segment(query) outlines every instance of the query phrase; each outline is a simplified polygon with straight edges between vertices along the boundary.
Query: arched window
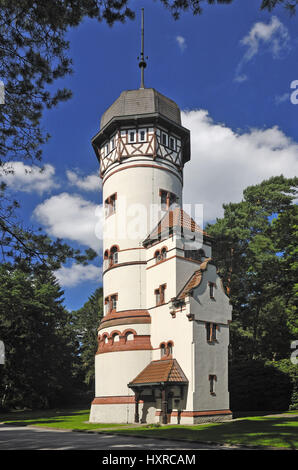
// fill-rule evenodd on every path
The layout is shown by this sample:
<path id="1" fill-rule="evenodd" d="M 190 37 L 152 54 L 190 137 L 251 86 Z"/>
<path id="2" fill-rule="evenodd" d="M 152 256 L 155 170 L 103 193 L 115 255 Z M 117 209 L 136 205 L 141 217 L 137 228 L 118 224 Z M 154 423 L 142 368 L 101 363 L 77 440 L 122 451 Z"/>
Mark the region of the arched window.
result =
<path id="1" fill-rule="evenodd" d="M 164 355 L 165 357 L 166 351 L 166 347 L 164 343 L 162 343 L 160 347 L 161 355 L 161 359 Z"/>
<path id="2" fill-rule="evenodd" d="M 134 339 L 134 334 L 131 332 L 127 332 L 126 335 L 126 341 L 130 341 Z"/>
<path id="3" fill-rule="evenodd" d="M 105 250 L 104 255 L 104 269 L 107 269 L 109 265 L 109 250 Z"/>
<path id="4" fill-rule="evenodd" d="M 167 249 L 168 248 L 164 247 L 161 249 L 161 253 L 160 256 L 161 260 L 162 260 L 166 259 L 167 255 Z"/>
<path id="5" fill-rule="evenodd" d="M 113 334 L 113 343 L 118 342 L 119 342 L 120 338 L 118 333 L 114 333 L 116 334 Z"/>
<path id="6" fill-rule="evenodd" d="M 167 347 L 167 351 L 169 355 L 172 355 L 173 351 L 173 344 L 172 342 L 168 342 Z"/>
<path id="7" fill-rule="evenodd" d="M 108 344 L 108 335 L 103 335 L 103 340 L 105 344 Z"/>
<path id="8" fill-rule="evenodd" d="M 157 250 L 154 255 L 155 261 L 157 263 L 159 262 L 161 258 L 160 256 L 160 252 L 161 251 Z"/>
<path id="9" fill-rule="evenodd" d="M 112 246 L 110 250 L 110 254 L 109 258 L 110 260 L 110 266 L 112 266 L 116 264 L 118 264 L 118 252 L 119 248 L 116 246 Z"/>

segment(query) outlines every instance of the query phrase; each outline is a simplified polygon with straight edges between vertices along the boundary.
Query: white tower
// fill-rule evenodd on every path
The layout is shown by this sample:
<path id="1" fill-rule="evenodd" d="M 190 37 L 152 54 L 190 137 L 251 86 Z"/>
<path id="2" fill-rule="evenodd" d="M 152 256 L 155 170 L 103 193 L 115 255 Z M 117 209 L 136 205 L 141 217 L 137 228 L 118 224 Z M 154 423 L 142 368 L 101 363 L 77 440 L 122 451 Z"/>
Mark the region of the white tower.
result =
<path id="1" fill-rule="evenodd" d="M 228 322 L 231 318 L 231 310 L 211 260 L 210 239 L 182 209 L 183 166 L 190 158 L 190 132 L 181 125 L 180 109 L 174 102 L 153 89 L 144 87 L 144 71 L 145 65 L 142 39 L 141 68 L 141 89 L 124 91 L 102 116 L 99 132 L 91 141 L 100 164 L 105 212 L 103 250 L 104 266 L 103 270 L 104 316 L 98 328 L 98 349 L 95 359 L 95 397 L 91 405 L 90 421 L 97 422 L 176 422 L 196 422 L 207 419 L 230 417 L 227 378 Z M 201 251 L 190 245 L 190 238 L 194 244 L 199 237 L 203 243 Z"/>

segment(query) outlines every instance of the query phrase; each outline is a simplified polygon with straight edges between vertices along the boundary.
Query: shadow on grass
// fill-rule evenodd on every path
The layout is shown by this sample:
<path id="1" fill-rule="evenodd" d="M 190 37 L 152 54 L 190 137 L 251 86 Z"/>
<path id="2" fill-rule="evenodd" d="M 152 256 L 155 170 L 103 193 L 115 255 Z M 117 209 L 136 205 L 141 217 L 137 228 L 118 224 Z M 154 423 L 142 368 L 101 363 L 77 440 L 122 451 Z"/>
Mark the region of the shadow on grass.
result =
<path id="1" fill-rule="evenodd" d="M 298 448 L 298 436 L 297 429 L 298 423 L 297 419 L 284 417 L 282 418 L 265 418 L 258 417 L 254 418 L 249 418 L 223 423 L 214 423 L 202 425 L 182 427 L 184 426 L 164 426 L 160 428 L 151 429 L 143 427 L 137 429 L 138 434 L 141 433 L 145 436 L 158 438 L 161 437 L 171 439 L 184 439 L 194 441 L 204 441 L 233 444 L 253 446 L 261 446 L 282 447 L 294 450 Z M 124 434 L 133 434 L 133 430 L 120 430 Z"/>

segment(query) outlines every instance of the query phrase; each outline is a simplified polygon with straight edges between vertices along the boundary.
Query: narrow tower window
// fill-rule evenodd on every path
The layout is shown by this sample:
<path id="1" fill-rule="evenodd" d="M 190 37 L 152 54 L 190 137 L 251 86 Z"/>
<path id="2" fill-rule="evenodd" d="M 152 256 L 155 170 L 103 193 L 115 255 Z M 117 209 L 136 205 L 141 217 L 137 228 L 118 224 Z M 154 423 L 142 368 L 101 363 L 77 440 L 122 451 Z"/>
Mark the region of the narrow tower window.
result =
<path id="1" fill-rule="evenodd" d="M 136 132 L 135 130 L 132 130 L 128 131 L 128 139 L 129 143 L 133 143 L 136 142 Z"/>
<path id="2" fill-rule="evenodd" d="M 161 305 L 165 303 L 165 294 L 166 284 L 162 284 L 164 285 L 160 285 L 158 289 L 155 289 L 154 294 L 155 294 L 156 302 L 156 306 Z"/>
<path id="3" fill-rule="evenodd" d="M 176 139 L 173 137 L 169 137 L 169 145 L 170 149 L 171 149 L 175 151 L 176 151 Z"/>
<path id="4" fill-rule="evenodd" d="M 217 325 L 214 323 L 208 323 L 210 322 L 206 323 L 206 327 L 207 341 L 210 342 L 216 341 L 216 335 Z"/>
<path id="5" fill-rule="evenodd" d="M 144 142 L 146 139 L 146 130 L 144 129 L 140 129 L 138 132 L 138 138 L 139 142 Z"/>
<path id="6" fill-rule="evenodd" d="M 215 383 L 217 379 L 216 375 L 209 375 L 210 389 L 210 393 L 211 395 L 215 395 Z"/>
<path id="7" fill-rule="evenodd" d="M 117 193 L 115 193 L 107 198 L 105 201 L 105 215 L 106 217 L 116 212 L 116 207 Z"/>
<path id="8" fill-rule="evenodd" d="M 161 137 L 161 141 L 164 146 L 168 146 L 168 135 L 166 133 L 162 132 Z"/>
<path id="9" fill-rule="evenodd" d="M 209 282 L 209 289 L 210 299 L 215 299 L 214 296 L 214 292 L 215 284 L 213 282 Z"/>
<path id="10" fill-rule="evenodd" d="M 118 264 L 118 247 L 116 246 L 112 246 L 110 250 L 110 266 L 112 266 L 116 264 Z"/>

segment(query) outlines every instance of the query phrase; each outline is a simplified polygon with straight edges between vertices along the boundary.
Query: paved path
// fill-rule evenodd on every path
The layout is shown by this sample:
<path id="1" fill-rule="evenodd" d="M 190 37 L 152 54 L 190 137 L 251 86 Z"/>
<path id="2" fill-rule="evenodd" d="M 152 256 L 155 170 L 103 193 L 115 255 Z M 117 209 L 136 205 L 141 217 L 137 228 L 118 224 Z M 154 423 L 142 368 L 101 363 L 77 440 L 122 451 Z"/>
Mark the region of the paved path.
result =
<path id="1" fill-rule="evenodd" d="M 236 449 L 240 447 L 213 446 L 203 444 L 154 439 L 148 438 L 143 439 L 130 436 L 123 436 L 108 434 L 84 433 L 61 430 L 55 430 L 40 428 L 4 425 L 0 425 L 0 450 L 17 450 L 21 449 L 44 450 L 99 450 L 101 449 L 108 450 L 182 450 L 195 449 L 200 450 L 221 449 L 225 450 L 230 449 Z"/>

